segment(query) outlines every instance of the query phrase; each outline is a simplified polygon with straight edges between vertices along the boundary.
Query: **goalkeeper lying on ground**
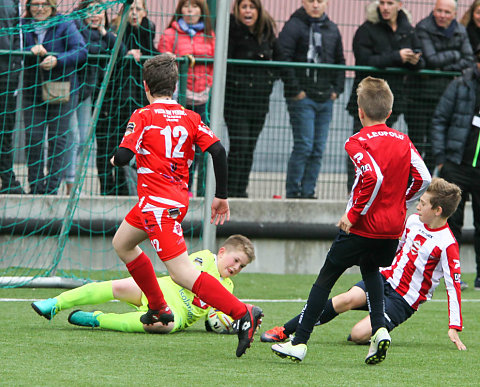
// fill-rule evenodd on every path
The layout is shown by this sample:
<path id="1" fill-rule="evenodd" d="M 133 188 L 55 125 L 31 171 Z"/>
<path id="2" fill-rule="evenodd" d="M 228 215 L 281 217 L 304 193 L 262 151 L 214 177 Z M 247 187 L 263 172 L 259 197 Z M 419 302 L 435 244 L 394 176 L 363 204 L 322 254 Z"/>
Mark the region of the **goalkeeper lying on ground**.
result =
<path id="1" fill-rule="evenodd" d="M 131 277 L 118 280 L 90 283 L 62 293 L 54 298 L 33 302 L 32 307 L 40 315 L 50 320 L 60 311 L 82 305 L 100 304 L 116 299 L 130 304 L 135 307 L 138 311 L 127 313 L 104 313 L 100 311 L 88 312 L 77 310 L 70 313 L 68 320 L 71 324 L 90 327 L 99 327 L 112 330 L 128 332 L 170 333 L 185 329 L 202 317 L 212 316 L 213 312 L 209 312 L 210 306 L 206 304 L 190 291 L 174 283 L 169 275 L 158 279 L 168 305 L 172 308 L 174 315 L 174 321 L 164 325 L 160 322 L 150 325 L 145 325 L 140 322 L 140 316 L 147 311 L 147 299 L 135 282 Z M 208 250 L 192 253 L 189 257 L 200 270 L 208 273 L 221 281 L 224 287 L 232 293 L 234 285 L 230 278 L 238 273 L 256 258 L 252 242 L 247 238 L 241 235 L 232 235 L 224 243 L 216 255 Z M 221 332 L 223 327 L 212 327 L 214 331 Z"/>

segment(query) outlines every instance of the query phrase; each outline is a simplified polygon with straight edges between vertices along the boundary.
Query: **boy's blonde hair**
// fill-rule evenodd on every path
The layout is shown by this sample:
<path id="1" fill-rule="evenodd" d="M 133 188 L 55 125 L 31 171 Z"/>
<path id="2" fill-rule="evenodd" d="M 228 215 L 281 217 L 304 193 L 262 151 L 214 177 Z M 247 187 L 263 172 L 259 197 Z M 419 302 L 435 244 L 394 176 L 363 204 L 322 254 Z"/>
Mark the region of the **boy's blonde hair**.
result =
<path id="1" fill-rule="evenodd" d="M 442 178 L 434 177 L 426 192 L 431 195 L 430 202 L 432 209 L 440 207 L 442 208 L 442 217 L 448 219 L 456 210 L 461 199 L 461 189 L 455 184 L 448 182 Z"/>
<path id="2" fill-rule="evenodd" d="M 386 121 L 392 109 L 394 98 L 390 88 L 388 84 L 385 80 L 368 76 L 360 82 L 357 88 L 357 101 L 358 107 L 362 109 L 368 118 L 375 121 Z"/>
<path id="3" fill-rule="evenodd" d="M 222 245 L 225 249 L 229 251 L 234 250 L 242 252 L 246 255 L 250 263 L 254 261 L 256 257 L 255 258 L 255 253 L 253 244 L 250 239 L 242 235 L 238 234 L 234 234 L 227 238 Z"/>

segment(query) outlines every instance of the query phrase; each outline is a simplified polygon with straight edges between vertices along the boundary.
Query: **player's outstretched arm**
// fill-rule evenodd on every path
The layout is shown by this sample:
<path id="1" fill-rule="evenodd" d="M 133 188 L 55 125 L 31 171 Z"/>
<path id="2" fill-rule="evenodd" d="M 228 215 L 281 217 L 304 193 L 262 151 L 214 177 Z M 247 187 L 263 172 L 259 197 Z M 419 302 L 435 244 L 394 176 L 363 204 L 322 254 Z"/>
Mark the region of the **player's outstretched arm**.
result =
<path id="1" fill-rule="evenodd" d="M 458 350 L 464 350 L 468 349 L 466 347 L 460 339 L 458 333 L 459 332 L 455 329 L 450 328 L 448 331 L 448 335 L 451 341 L 456 345 Z"/>
<path id="2" fill-rule="evenodd" d="M 230 219 L 230 213 L 228 201 L 227 199 L 221 199 L 214 196 L 211 207 L 211 223 L 215 222 L 215 226 L 219 224 L 223 225 L 225 221 Z"/>

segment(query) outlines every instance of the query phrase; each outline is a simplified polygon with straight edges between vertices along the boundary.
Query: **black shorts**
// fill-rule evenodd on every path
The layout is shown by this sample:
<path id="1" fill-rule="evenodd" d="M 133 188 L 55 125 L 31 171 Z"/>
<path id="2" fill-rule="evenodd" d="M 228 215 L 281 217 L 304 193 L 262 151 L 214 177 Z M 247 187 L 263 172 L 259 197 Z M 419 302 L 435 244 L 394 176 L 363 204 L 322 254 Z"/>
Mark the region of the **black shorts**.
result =
<path id="1" fill-rule="evenodd" d="M 381 275 L 384 285 L 385 318 L 386 328 L 387 326 L 388 331 L 392 331 L 396 327 L 408 319 L 415 311 L 404 299 L 404 298 L 397 293 L 386 280 L 383 275 Z M 366 292 L 365 282 L 361 281 L 354 285 L 360 288 L 365 292 Z"/>

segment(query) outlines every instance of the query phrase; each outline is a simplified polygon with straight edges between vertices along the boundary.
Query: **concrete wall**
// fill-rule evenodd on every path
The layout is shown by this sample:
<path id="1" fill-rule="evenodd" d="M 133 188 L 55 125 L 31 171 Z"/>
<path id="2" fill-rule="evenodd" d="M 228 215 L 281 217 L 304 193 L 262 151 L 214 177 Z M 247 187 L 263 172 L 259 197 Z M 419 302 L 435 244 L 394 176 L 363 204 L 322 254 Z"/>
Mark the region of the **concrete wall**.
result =
<path id="1" fill-rule="evenodd" d="M 231 233 L 244 233 L 252 239 L 256 248 L 257 260 L 246 268 L 245 272 L 284 274 L 282 273 L 316 274 L 322 265 L 336 231 L 335 224 L 344 212 L 346 202 L 336 201 L 302 200 L 270 200 L 230 199 L 231 221 L 217 229 L 217 248 Z M 124 267 L 111 247 L 111 235 L 100 234 L 96 236 L 72 236 L 67 243 L 59 268 L 97 269 L 120 270 Z M 56 237 L 35 236 L 26 237 L 8 234 L 0 234 L 0 267 L 18 266 L 26 259 L 41 267 L 52 260 L 58 241 Z M 27 218 L 62 218 L 69 198 L 48 196 L 15 197 L 9 196 L 8 205 L 0 209 L 0 219 Z M 81 198 L 78 205 L 79 210 L 75 217 L 76 221 L 84 220 L 120 223 L 136 200 L 132 198 L 119 199 L 107 197 Z M 472 243 L 465 243 L 461 250 L 462 272 L 474 272 L 476 268 Z M 202 201 L 192 200 L 190 206 L 192 210 L 184 222 L 198 222 L 201 218 Z M 473 226 L 470 203 L 466 207 L 465 231 L 471 234 Z M 201 242 L 196 238 L 186 237 L 190 251 L 201 249 Z M 150 257 L 155 257 L 154 253 L 148 242 L 141 245 Z M 154 259 L 156 270 L 165 270 L 158 259 Z M 350 271 L 356 272 L 355 268 Z"/>

